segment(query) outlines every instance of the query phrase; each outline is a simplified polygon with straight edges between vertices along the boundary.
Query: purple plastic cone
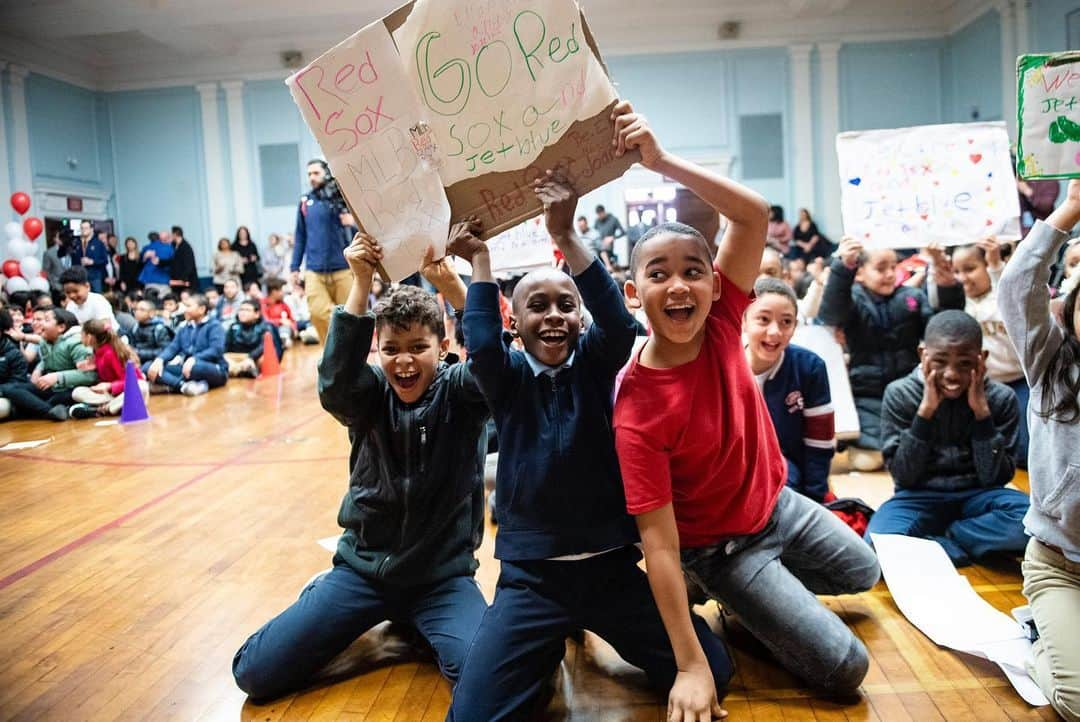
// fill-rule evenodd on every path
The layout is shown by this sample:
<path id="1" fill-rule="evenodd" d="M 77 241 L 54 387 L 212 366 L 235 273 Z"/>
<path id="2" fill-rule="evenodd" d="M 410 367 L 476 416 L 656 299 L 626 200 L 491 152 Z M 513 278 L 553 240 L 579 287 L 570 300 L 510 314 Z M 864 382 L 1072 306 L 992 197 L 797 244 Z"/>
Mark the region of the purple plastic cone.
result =
<path id="1" fill-rule="evenodd" d="M 134 361 L 129 360 L 126 365 L 125 376 L 125 390 L 120 422 L 124 424 L 136 422 L 148 419 L 149 415 L 138 382 L 138 375 Z"/>

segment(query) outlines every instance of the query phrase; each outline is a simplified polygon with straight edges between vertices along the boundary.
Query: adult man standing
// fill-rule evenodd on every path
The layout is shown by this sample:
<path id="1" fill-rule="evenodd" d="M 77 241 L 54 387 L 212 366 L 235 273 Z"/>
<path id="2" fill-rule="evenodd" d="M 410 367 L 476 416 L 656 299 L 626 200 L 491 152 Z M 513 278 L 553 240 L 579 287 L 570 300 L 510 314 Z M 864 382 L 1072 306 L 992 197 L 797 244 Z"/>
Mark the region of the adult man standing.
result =
<path id="1" fill-rule="evenodd" d="M 185 290 L 195 293 L 199 290 L 199 283 L 194 252 L 190 243 L 184 238 L 183 229 L 179 226 L 172 226 L 171 232 L 174 248 L 174 253 L 170 268 L 170 279 L 169 286 L 177 294 Z"/>
<path id="2" fill-rule="evenodd" d="M 102 293 L 109 260 L 107 247 L 104 242 L 95 236 L 92 223 L 88 220 L 82 220 L 80 226 L 80 238 L 71 250 L 71 259 L 72 265 L 82 265 L 86 270 L 92 292 Z"/>
<path id="3" fill-rule="evenodd" d="M 306 170 L 312 191 L 301 198 L 297 213 L 294 248 L 290 267 L 293 286 L 299 282 L 301 264 L 306 265 L 305 286 L 312 322 L 321 340 L 325 340 L 333 307 L 346 303 L 352 284 L 352 277 L 343 254 L 355 231 L 353 218 L 344 208 L 344 201 L 330 185 L 331 178 L 328 165 L 320 158 L 309 162 Z"/>
<path id="4" fill-rule="evenodd" d="M 599 237 L 599 250 L 598 254 L 607 268 L 611 270 L 617 259 L 614 249 L 614 239 L 625 235 L 624 230 L 616 217 L 607 213 L 604 205 L 597 205 L 595 209 L 596 213 L 596 220 L 594 227 Z"/>

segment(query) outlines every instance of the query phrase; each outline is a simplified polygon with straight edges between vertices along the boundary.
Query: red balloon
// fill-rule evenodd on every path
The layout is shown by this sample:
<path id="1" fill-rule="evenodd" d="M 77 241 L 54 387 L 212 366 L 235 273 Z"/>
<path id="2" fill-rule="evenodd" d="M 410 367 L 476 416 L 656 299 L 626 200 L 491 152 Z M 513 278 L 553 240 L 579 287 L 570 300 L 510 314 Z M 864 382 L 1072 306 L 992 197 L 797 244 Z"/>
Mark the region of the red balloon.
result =
<path id="1" fill-rule="evenodd" d="M 5 277 L 9 278 L 14 277 L 21 276 L 21 272 L 19 262 L 13 259 L 5 260 L 2 266 L 2 271 Z"/>
<path id="2" fill-rule="evenodd" d="M 12 208 L 20 215 L 24 215 L 31 205 L 30 197 L 25 193 L 21 192 L 17 192 L 11 195 L 10 201 Z"/>
<path id="3" fill-rule="evenodd" d="M 35 217 L 29 217 L 24 220 L 23 225 L 24 232 L 29 239 L 33 241 L 43 232 L 43 225 L 41 220 Z"/>

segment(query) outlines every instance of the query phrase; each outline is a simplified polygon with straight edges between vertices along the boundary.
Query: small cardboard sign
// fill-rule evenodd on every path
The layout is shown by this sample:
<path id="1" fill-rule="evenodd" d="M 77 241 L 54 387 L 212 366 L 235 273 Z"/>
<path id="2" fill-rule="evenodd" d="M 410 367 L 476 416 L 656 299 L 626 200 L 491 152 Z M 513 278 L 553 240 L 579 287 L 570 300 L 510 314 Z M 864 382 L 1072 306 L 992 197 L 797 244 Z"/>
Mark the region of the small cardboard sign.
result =
<path id="1" fill-rule="evenodd" d="M 1017 59 L 1018 89 L 1018 129 L 1017 174 L 1021 179 L 1063 179 L 1080 177 L 1080 51 L 1055 54 L 1023 55 Z"/>

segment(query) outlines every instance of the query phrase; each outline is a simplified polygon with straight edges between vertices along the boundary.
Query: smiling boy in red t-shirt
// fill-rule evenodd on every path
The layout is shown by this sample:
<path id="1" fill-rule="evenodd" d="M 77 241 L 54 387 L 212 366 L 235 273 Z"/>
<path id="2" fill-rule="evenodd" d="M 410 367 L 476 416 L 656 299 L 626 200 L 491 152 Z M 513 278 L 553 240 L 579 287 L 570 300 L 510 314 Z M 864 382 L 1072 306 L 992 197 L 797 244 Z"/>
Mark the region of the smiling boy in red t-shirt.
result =
<path id="1" fill-rule="evenodd" d="M 851 691 L 860 684 L 869 666 L 865 649 L 843 622 L 815 599 L 814 594 L 854 593 L 870 588 L 880 577 L 876 558 L 856 534 L 827 510 L 785 487 L 786 466 L 766 406 L 749 370 L 742 347 L 741 327 L 765 244 L 769 208 L 760 195 L 663 151 L 644 118 L 631 112 L 618 118 L 626 148 L 639 148 L 645 166 L 688 187 L 730 221 L 713 262 L 707 241 L 692 227 L 673 223 L 650 229 L 634 247 L 625 292 L 632 307 L 645 309 L 654 334 L 631 361 L 617 398 L 614 415 L 617 448 L 629 512 L 635 515 L 644 547 L 650 584 L 674 650 L 679 672 L 668 701 L 675 718 L 705 719 L 715 707 L 715 688 L 691 624 L 682 570 L 711 597 L 736 613 L 748 630 L 767 646 L 784 666 L 811 684 L 829 691 Z"/>

